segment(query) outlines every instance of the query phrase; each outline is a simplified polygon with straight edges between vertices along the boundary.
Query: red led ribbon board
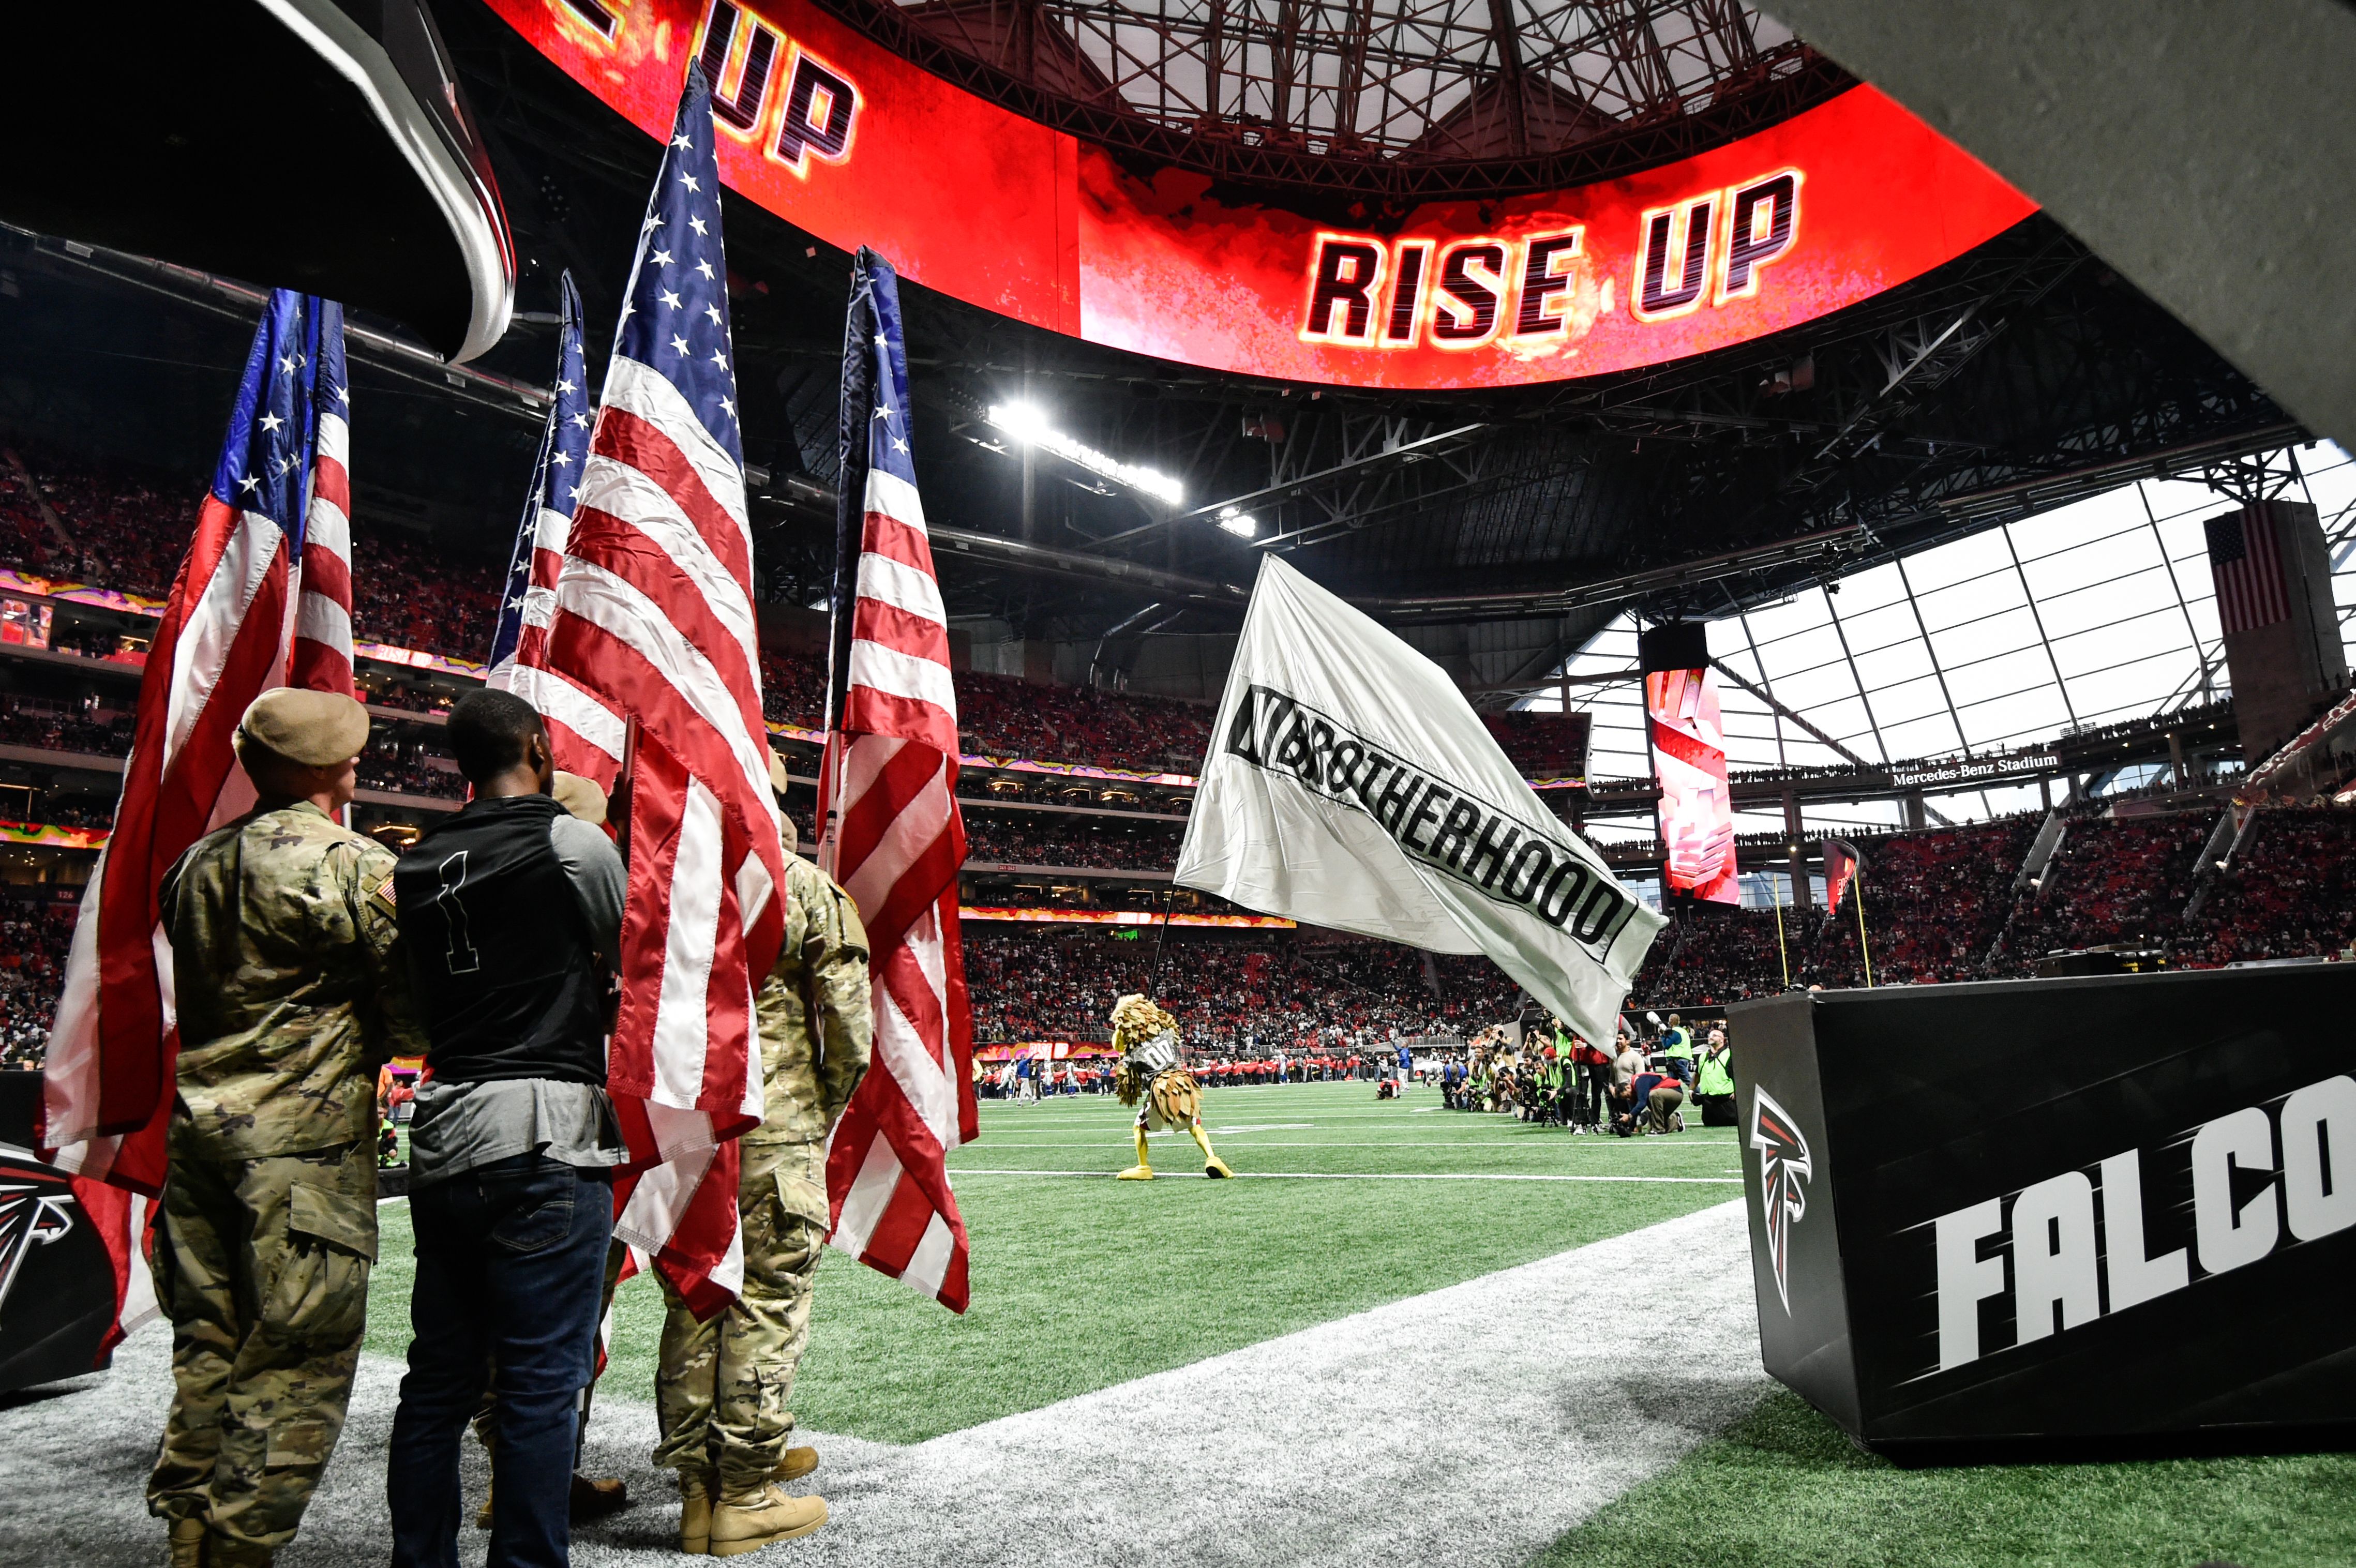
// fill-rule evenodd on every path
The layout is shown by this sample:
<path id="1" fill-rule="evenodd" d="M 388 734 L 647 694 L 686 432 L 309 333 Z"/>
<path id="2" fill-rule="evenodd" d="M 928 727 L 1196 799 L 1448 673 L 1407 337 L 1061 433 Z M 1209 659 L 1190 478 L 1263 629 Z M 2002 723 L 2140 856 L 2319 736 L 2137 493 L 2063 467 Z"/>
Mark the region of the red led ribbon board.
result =
<path id="1" fill-rule="evenodd" d="M 722 175 L 731 189 L 835 247 L 874 246 L 912 280 L 977 305 L 1102 345 L 1219 370 L 1313 383 L 1418 389 L 1494 387 L 1603 374 L 1704 353 L 1804 323 L 1921 275 L 2022 220 L 2035 204 L 1876 90 L 1861 86 L 1764 132 L 1631 177 L 1500 201 L 1430 202 L 1387 219 L 1372 212 L 1320 219 L 1214 195 L 1210 176 L 1173 167 L 1143 175 L 1102 150 L 1000 108 L 909 63 L 802 0 L 489 0 L 534 47 L 650 135 L 666 136 L 687 60 L 700 55 L 714 75 Z"/>

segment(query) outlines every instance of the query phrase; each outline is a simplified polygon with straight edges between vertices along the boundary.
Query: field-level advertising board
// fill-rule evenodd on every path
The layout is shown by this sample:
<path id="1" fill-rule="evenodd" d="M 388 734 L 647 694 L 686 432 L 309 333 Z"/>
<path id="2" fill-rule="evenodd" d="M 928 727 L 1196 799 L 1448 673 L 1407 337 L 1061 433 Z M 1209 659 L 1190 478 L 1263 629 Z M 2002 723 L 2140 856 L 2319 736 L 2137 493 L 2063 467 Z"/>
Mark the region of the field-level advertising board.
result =
<path id="1" fill-rule="evenodd" d="M 2356 1322 L 2345 1309 L 2347 1281 L 2356 1275 L 2356 1088 L 2343 1024 L 2356 1000 L 2356 967 L 2316 965 L 1794 994 L 1735 1005 L 1730 1015 L 1762 1354 L 1767 1369 L 1870 1446 L 1896 1455 L 1937 1457 L 2035 1441 L 2082 1455 L 2098 1446 L 2269 1443 L 2309 1434 L 2340 1443 L 2356 1429 Z"/>

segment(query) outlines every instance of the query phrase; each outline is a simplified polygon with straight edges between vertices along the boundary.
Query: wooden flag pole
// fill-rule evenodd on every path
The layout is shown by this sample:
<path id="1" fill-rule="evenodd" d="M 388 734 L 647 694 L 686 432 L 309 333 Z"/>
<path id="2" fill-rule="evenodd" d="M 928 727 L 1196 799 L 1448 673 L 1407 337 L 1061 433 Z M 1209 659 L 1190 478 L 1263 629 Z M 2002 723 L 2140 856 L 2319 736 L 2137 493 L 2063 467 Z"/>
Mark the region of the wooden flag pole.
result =
<path id="1" fill-rule="evenodd" d="M 1850 891 L 1855 903 L 1860 939 L 1860 952 L 1863 964 L 1865 982 L 1868 988 L 1874 988 L 1865 919 L 1862 906 L 1861 878 L 1852 875 Z"/>

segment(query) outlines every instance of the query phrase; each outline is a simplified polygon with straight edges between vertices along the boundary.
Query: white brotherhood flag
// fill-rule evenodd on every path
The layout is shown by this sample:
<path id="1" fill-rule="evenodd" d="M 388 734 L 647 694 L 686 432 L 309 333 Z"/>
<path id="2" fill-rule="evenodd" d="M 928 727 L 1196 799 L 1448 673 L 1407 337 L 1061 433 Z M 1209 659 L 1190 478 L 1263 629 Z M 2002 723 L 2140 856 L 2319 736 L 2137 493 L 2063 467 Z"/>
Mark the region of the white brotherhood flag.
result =
<path id="1" fill-rule="evenodd" d="M 1174 880 L 1257 911 L 1449 954 L 1483 954 L 1590 1041 L 1610 1042 L 1632 977 L 1664 921 L 1622 888 L 1595 852 L 1539 801 L 1444 671 L 1370 618 L 1272 557 L 1263 560 L 1204 767 Z"/>

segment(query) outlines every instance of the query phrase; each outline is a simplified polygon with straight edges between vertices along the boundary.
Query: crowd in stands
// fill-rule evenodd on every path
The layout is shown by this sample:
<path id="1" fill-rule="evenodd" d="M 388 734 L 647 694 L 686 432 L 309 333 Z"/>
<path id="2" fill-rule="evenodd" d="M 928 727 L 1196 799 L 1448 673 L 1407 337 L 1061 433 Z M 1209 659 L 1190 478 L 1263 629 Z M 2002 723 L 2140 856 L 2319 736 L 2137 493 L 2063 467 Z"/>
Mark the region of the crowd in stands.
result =
<path id="1" fill-rule="evenodd" d="M 969 861 L 1078 868 L 1164 870 L 1175 864 L 1183 826 L 1029 812 L 976 810 L 966 813 Z"/>
<path id="2" fill-rule="evenodd" d="M 1189 1071 L 1206 1088 L 1337 1082 L 1377 1076 L 1391 1060 L 1386 1052 L 1369 1056 L 1321 1052 L 1302 1057 L 1278 1053 L 1256 1058 L 1215 1057 L 1198 1051 L 1190 1053 Z M 1116 1073 L 1109 1055 L 1076 1058 L 1061 1061 L 1016 1055 L 995 1066 L 978 1061 L 973 1077 L 978 1095 L 984 1098 L 1025 1102 L 1058 1094 L 1109 1094 L 1116 1091 Z"/>
<path id="3" fill-rule="evenodd" d="M 40 791 L 29 804 L 21 807 L 0 801 L 0 820 L 19 820 L 28 823 L 76 828 L 109 828 L 112 825 L 115 810 L 114 799 L 58 791 Z"/>
<path id="4" fill-rule="evenodd" d="M 76 543 L 70 550 L 50 529 L 13 464 L 0 462 L 0 563 L 44 577 L 76 581 L 152 599 L 166 598 L 187 549 L 202 497 L 200 488 L 177 476 L 123 464 L 101 464 L 29 447 L 18 447 L 45 500 Z M 461 555 L 423 540 L 359 527 L 352 533 L 354 637 L 474 661 L 485 658 L 503 590 L 505 560 Z"/>
<path id="5" fill-rule="evenodd" d="M 2012 904 L 2011 888 L 2038 826 L 2037 817 L 2022 816 L 1956 828 L 1894 835 L 1859 845 L 1865 862 L 1858 878 L 1875 983 L 1940 983 L 1978 978 Z M 1844 906 L 1841 919 L 1825 921 L 1804 983 L 1847 986 L 1863 985 L 1866 954 L 1859 951 L 1856 912 Z"/>
<path id="6" fill-rule="evenodd" d="M 1196 773 L 1207 746 L 1212 710 L 1205 705 L 1075 687 L 1038 684 L 993 674 L 968 671 L 955 677 L 961 745 L 966 753 L 1073 763 L 1141 772 Z M 762 658 L 765 711 L 771 720 L 816 729 L 823 722 L 825 668 L 822 657 L 767 649 Z"/>
<path id="7" fill-rule="evenodd" d="M 1288 944 L 1174 938 L 1155 977 L 1155 933 L 1119 943 L 1101 932 L 969 931 L 965 946 L 976 1040 L 1104 1040 L 1114 1000 L 1154 979 L 1157 1000 L 1181 1020 L 1190 1047 L 1220 1057 L 1253 1060 L 1278 1050 L 1300 1056 L 1363 1054 L 1395 1037 L 1467 1032 L 1515 1006 L 1516 987 L 1483 958 L 1434 957 L 1428 979 L 1421 954 L 1380 943 Z"/>
<path id="8" fill-rule="evenodd" d="M 2276 808 L 2262 811 L 2229 871 L 2218 877 L 2179 947 L 2179 959 L 2206 964 L 2322 955 L 2348 947 L 2356 931 L 2356 811 L 2324 808 L 2303 809 Z"/>
<path id="9" fill-rule="evenodd" d="M 2104 742 L 2171 732 L 2186 732 L 2210 725 L 2233 722 L 2234 709 L 2230 699 L 2187 707 L 2163 713 L 2144 715 L 2118 721 L 2064 731 L 2059 744 L 2072 750 Z M 2033 753 L 2055 750 L 2054 744 L 2025 748 Z"/>
<path id="10" fill-rule="evenodd" d="M 129 752 L 134 733 L 134 715 L 128 710 L 103 707 L 93 699 L 67 699 L 0 693 L 0 743 L 45 751 L 80 752 L 119 759 Z"/>
<path id="11" fill-rule="evenodd" d="M 358 781 L 360 788 L 462 801 L 466 797 L 466 779 L 445 762 L 437 731 L 420 731 L 419 726 L 372 725 L 369 744 L 358 760 Z"/>
<path id="12" fill-rule="evenodd" d="M 1567 721 L 1562 714 L 1550 712 L 1483 711 L 1480 718 L 1506 755 L 1526 777 L 1580 776 L 1585 769 L 1585 725 Z"/>
<path id="13" fill-rule="evenodd" d="M 353 534 L 353 635 L 356 639 L 477 662 L 487 660 L 504 591 L 506 560 L 454 556 L 425 540 L 358 528 Z"/>
<path id="14" fill-rule="evenodd" d="M 73 902 L 13 898 L 0 899 L 0 1069 L 35 1067 L 40 1064 L 71 940 L 77 908 Z"/>
<path id="15" fill-rule="evenodd" d="M 0 528 L 0 563 L 35 575 L 90 582 L 133 594 L 162 599 L 168 591 L 188 542 L 201 496 L 170 476 L 118 465 L 97 464 L 30 447 L 14 448 L 32 473 L 38 494 L 27 489 L 14 463 L 0 462 L 0 510 L 14 526 Z M 76 543 L 70 549 L 40 515 L 43 502 L 58 516 Z"/>
<path id="16" fill-rule="evenodd" d="M 2157 945 L 2178 934 L 2179 917 L 2192 891 L 2200 848 L 2215 825 L 2216 813 L 2195 812 L 2119 820 L 2094 819 L 2071 823 L 2060 848 L 2028 896 L 2018 904 L 2004 935 L 2004 952 L 2026 964 L 2052 952 L 2119 943 Z"/>

